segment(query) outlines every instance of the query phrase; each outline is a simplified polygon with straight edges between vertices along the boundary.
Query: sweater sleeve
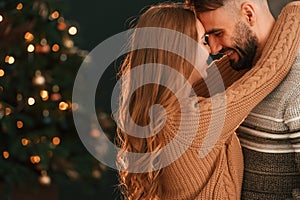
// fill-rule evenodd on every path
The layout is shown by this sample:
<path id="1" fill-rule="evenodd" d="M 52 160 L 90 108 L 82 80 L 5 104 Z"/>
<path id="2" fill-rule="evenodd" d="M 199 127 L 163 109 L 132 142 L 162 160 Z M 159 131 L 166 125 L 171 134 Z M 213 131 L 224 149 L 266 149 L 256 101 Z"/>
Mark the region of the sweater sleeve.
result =
<path id="1" fill-rule="evenodd" d="M 300 2 L 292 2 L 290 5 L 285 7 L 275 24 L 271 34 L 267 42 L 261 57 L 254 67 L 249 71 L 240 79 L 231 85 L 224 93 L 216 95 L 211 98 L 205 98 L 199 97 L 198 101 L 199 101 L 197 113 L 199 113 L 198 129 L 197 134 L 194 142 L 199 145 L 210 146 L 215 144 L 210 143 L 214 141 L 225 143 L 243 120 L 256 105 L 262 100 L 282 81 L 289 71 L 292 65 L 299 47 L 300 41 Z M 213 139 L 209 139 L 210 144 L 204 144 L 207 138 L 215 138 Z M 219 130 L 215 128 L 219 126 Z"/>

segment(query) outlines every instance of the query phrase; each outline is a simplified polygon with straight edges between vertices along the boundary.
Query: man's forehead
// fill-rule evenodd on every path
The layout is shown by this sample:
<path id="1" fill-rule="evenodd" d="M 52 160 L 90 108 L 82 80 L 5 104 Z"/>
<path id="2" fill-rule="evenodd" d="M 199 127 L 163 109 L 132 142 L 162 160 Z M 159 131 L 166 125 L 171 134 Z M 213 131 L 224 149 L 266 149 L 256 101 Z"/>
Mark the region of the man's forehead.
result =
<path id="1" fill-rule="evenodd" d="M 204 12 L 200 13 L 197 13 L 197 16 L 200 21 L 203 25 L 205 29 L 206 33 L 210 34 L 221 30 L 228 26 L 232 21 L 232 18 L 225 12 L 224 14 L 223 9 L 219 8 L 218 9 L 211 11 Z"/>

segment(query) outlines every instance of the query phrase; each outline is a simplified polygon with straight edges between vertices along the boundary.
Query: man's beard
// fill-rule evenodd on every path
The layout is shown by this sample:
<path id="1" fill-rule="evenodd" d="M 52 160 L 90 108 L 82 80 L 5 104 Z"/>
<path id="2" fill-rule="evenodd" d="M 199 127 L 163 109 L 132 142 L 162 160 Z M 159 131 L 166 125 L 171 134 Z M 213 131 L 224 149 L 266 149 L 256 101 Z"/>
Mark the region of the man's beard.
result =
<path id="1" fill-rule="evenodd" d="M 233 39 L 235 45 L 234 45 L 233 49 L 238 53 L 240 58 L 239 58 L 238 62 L 233 61 L 235 60 L 230 60 L 233 69 L 238 70 L 246 69 L 248 68 L 252 68 L 254 63 L 253 62 L 255 57 L 258 44 L 258 40 L 256 36 L 253 32 L 244 22 L 240 21 L 236 23 L 235 29 L 235 33 Z"/>

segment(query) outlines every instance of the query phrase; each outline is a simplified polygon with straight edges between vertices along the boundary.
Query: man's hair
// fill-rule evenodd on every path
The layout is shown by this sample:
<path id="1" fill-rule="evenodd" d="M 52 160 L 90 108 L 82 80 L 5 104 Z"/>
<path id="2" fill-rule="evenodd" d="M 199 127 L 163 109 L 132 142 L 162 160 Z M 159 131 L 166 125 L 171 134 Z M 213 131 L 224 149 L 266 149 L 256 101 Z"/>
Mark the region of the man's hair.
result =
<path id="1" fill-rule="evenodd" d="M 197 12 L 205 12 L 215 10 L 225 5 L 225 4 L 227 0 L 185 0 L 185 4 L 191 7 Z"/>

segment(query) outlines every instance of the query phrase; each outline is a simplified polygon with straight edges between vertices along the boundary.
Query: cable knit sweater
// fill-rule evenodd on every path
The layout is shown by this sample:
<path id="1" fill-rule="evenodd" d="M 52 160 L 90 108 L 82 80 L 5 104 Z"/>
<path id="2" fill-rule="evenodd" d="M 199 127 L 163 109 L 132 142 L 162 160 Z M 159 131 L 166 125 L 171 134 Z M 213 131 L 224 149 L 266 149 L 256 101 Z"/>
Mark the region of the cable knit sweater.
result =
<path id="1" fill-rule="evenodd" d="M 178 153 L 183 145 L 188 143 L 188 139 L 192 138 L 192 142 L 188 149 L 175 161 L 163 169 L 161 177 L 161 185 L 163 193 L 161 199 L 165 200 L 168 199 L 192 199 L 211 200 L 240 199 L 243 171 L 243 159 L 241 149 L 235 133 L 236 128 L 255 106 L 267 96 L 284 78 L 292 65 L 299 47 L 300 42 L 300 38 L 295 36 L 300 36 L 300 10 L 298 4 L 294 3 L 286 7 L 276 22 L 270 37 L 267 42 L 261 57 L 253 69 L 249 71 L 241 78 L 227 89 L 225 93 L 226 98 L 221 94 L 217 94 L 210 98 L 206 98 L 198 97 L 195 104 L 195 98 L 190 98 L 190 105 L 194 105 L 189 112 L 174 113 L 163 130 L 166 144 L 172 140 L 176 140 L 178 144 L 170 148 L 166 155 L 166 159 L 173 156 Z M 177 132 L 180 123 L 182 123 L 182 130 L 185 134 L 178 137 Z M 213 141 L 217 138 L 216 145 Z M 207 134 L 209 129 L 211 134 Z M 210 121 L 213 116 L 214 120 Z"/>
<path id="2" fill-rule="evenodd" d="M 254 108 L 237 131 L 242 146 L 244 158 L 244 176 L 242 192 L 242 199 L 249 200 L 255 199 L 274 200 L 285 200 L 289 198 L 300 199 L 300 107 L 300 49 L 289 73 L 282 83 L 259 104 Z M 300 13 L 300 2 L 289 5 L 297 6 Z M 300 34 L 295 36 L 299 38 Z"/>

